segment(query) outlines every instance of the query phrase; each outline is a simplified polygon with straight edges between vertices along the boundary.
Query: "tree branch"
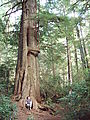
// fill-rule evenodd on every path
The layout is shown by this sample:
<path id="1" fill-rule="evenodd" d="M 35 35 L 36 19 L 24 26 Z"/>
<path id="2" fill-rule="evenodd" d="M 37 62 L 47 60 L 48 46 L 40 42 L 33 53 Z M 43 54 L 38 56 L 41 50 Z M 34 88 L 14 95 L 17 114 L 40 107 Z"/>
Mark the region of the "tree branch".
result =
<path id="1" fill-rule="evenodd" d="M 13 2 L 11 1 L 13 0 L 9 1 L 0 5 L 0 7 L 1 7 L 5 5 L 11 3 L 9 2 Z"/>
<path id="2" fill-rule="evenodd" d="M 22 10 L 22 8 L 18 8 L 20 9 L 16 9 L 15 11 L 11 11 L 11 12 L 4 15 L 3 17 L 10 15 L 13 13 L 17 12 L 18 10 Z"/>
<path id="3" fill-rule="evenodd" d="M 18 3 L 13 6 L 13 7 L 8 10 L 4 16 L 8 16 L 6 15 L 11 13 L 13 12 L 7 13 L 11 10 L 12 10 L 17 6 L 23 2 L 18 2 Z"/>

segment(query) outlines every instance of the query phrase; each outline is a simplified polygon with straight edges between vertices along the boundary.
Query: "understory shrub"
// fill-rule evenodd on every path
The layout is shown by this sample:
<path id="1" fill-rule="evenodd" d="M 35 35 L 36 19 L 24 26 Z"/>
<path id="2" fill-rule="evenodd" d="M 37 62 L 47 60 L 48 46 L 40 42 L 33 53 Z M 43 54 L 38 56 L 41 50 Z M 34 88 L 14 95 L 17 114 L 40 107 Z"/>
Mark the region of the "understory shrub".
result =
<path id="1" fill-rule="evenodd" d="M 60 105 L 61 103 L 64 108 L 63 117 L 64 115 L 63 119 L 66 120 L 89 120 L 90 118 L 89 119 L 90 115 L 90 100 L 88 94 L 88 89 L 86 83 L 86 81 L 84 80 L 77 83 L 74 83 L 72 86 L 72 93 L 67 95 L 67 96 L 64 97 L 59 99 Z"/>
<path id="2" fill-rule="evenodd" d="M 64 81 L 62 80 L 60 76 L 55 76 L 53 79 L 53 76 L 49 76 L 47 80 L 42 80 L 41 83 L 40 87 L 41 93 L 41 97 L 43 97 L 45 101 L 47 101 L 51 99 L 52 102 L 57 102 L 57 98 L 64 96 L 69 93 L 68 92 L 69 87 L 68 86 L 63 84 Z M 64 85 L 64 90 L 63 88 Z"/>
<path id="3" fill-rule="evenodd" d="M 16 115 L 17 111 L 17 109 L 16 104 L 13 104 L 10 99 L 9 97 L 2 95 L 0 97 L 0 120 L 15 120 Z"/>
<path id="4" fill-rule="evenodd" d="M 34 118 L 31 114 L 27 119 L 28 120 L 34 120 Z"/>

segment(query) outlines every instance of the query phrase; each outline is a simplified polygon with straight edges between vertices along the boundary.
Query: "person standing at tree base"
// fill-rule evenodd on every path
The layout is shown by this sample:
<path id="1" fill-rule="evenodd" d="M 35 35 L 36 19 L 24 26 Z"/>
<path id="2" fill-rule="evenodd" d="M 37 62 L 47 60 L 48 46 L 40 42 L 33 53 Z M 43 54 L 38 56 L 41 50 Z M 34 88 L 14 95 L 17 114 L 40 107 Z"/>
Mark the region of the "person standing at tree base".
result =
<path id="1" fill-rule="evenodd" d="M 26 108 L 30 110 L 33 108 L 33 103 L 30 97 L 28 96 L 25 103 Z"/>

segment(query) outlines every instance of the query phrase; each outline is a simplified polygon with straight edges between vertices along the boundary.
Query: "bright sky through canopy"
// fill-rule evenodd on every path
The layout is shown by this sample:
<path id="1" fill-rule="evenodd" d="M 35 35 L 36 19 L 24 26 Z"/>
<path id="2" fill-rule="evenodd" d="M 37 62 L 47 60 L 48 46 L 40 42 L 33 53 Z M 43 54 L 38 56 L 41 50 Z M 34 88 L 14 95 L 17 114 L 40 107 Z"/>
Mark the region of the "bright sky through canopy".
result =
<path id="1" fill-rule="evenodd" d="M 10 16 L 10 19 L 11 23 L 15 23 L 15 22 L 20 15 L 21 15 L 21 11 L 16 11 L 18 12 L 14 13 Z M 43 5 L 46 3 L 46 0 L 40 0 L 40 4 Z M 1 2 L 1 1 L 0 0 L 0 2 Z"/>

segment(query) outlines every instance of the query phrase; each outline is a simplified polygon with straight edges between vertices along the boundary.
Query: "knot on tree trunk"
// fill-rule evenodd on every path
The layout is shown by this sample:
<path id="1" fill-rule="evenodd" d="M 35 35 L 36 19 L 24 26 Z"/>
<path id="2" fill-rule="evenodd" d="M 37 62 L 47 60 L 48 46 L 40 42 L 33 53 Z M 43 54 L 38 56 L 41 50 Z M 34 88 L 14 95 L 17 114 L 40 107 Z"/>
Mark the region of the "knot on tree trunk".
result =
<path id="1" fill-rule="evenodd" d="M 28 47 L 28 50 L 27 55 L 31 54 L 35 56 L 35 57 L 38 56 L 38 55 L 40 52 L 39 48 L 32 48 Z"/>

